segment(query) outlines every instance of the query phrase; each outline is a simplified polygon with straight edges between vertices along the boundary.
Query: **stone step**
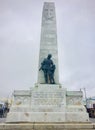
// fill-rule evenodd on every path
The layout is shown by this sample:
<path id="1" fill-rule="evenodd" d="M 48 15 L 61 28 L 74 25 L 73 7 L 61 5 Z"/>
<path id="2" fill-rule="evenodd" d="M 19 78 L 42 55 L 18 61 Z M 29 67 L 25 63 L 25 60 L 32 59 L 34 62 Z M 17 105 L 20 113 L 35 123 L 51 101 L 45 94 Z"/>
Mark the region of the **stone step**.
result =
<path id="1" fill-rule="evenodd" d="M 54 123 L 18 123 L 12 124 L 14 123 L 11 124 L 7 124 L 4 123 L 0 124 L 0 130 L 95 130 L 95 124 L 89 123 L 56 123 L 58 124 Z"/>

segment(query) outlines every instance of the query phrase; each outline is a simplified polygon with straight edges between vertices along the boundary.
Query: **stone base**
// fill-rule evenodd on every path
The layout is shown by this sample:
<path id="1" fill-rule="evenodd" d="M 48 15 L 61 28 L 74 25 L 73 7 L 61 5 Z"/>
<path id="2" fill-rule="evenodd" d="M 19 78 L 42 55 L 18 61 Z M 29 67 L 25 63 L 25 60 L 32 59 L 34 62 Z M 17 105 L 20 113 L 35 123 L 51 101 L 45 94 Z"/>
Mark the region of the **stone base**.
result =
<path id="1" fill-rule="evenodd" d="M 59 85 L 41 84 L 37 84 L 32 90 L 26 91 L 15 91 L 14 94 L 14 102 L 7 117 L 6 122 L 89 122 L 89 118 L 85 108 L 82 104 L 82 92 L 80 91 L 66 91 L 63 87 Z"/>
<path id="2" fill-rule="evenodd" d="M 54 122 L 50 123 L 34 123 L 36 122 L 32 123 L 28 124 L 30 123 L 26 124 L 28 123 L 22 123 L 18 124 L 20 123 L 12 124 L 0 124 L 0 130 L 95 130 L 95 124 L 87 123 L 67 123 L 69 122 L 65 123 L 60 122 L 62 123 L 52 123 Z"/>
<path id="3" fill-rule="evenodd" d="M 53 113 L 49 112 L 39 112 L 41 113 L 37 112 L 15 112 L 15 113 L 13 112 L 11 113 L 9 113 L 8 118 L 7 116 L 6 122 L 15 122 L 13 123 L 18 122 L 89 122 L 88 115 L 87 113 L 74 113 L 74 112 L 72 113 L 68 112 L 70 113 L 63 112 L 65 113 L 59 112 L 51 112 Z"/>

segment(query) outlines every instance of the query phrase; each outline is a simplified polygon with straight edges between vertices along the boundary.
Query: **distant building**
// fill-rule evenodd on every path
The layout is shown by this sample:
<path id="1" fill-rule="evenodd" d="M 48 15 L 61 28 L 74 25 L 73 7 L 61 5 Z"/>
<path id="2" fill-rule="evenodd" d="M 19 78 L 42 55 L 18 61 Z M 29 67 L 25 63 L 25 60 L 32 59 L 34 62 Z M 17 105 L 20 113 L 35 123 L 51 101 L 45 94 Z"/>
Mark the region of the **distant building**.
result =
<path id="1" fill-rule="evenodd" d="M 86 101 L 86 107 L 88 114 L 89 112 L 89 117 L 94 118 L 95 118 L 95 97 L 89 97 L 91 98 L 87 98 Z"/>
<path id="2" fill-rule="evenodd" d="M 89 97 L 91 98 L 87 98 L 86 101 L 86 107 L 89 108 L 95 108 L 95 97 Z"/>

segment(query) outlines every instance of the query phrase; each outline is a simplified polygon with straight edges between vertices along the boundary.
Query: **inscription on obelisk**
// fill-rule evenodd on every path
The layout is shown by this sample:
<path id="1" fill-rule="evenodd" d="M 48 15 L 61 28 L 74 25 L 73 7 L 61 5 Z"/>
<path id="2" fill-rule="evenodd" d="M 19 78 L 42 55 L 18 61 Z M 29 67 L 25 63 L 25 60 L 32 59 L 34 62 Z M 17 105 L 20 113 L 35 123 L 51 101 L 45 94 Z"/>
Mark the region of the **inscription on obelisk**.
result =
<path id="1" fill-rule="evenodd" d="M 52 54 L 52 59 L 56 67 L 54 75 L 55 83 L 58 84 L 59 82 L 58 64 L 58 53 L 57 40 L 57 36 L 56 21 L 55 6 L 53 2 L 45 2 L 43 7 L 42 18 L 41 33 L 40 49 L 39 60 L 39 69 L 41 65 L 41 64 L 44 59 L 45 58 L 49 55 L 47 54 Z M 38 74 L 38 83 L 45 83 L 45 81 L 43 71 L 39 71 Z"/>

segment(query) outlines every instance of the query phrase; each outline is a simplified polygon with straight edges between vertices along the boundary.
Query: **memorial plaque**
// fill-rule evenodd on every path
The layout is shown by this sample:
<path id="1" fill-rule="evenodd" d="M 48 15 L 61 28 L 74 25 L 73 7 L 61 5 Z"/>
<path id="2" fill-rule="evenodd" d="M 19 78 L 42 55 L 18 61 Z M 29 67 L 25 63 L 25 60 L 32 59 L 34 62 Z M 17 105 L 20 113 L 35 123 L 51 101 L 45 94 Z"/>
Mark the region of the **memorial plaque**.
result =
<path id="1" fill-rule="evenodd" d="M 62 102 L 64 97 L 64 93 L 61 91 L 57 92 L 33 92 L 32 95 L 33 101 L 35 106 L 36 105 L 58 105 L 62 103 L 60 102 Z"/>
<path id="2" fill-rule="evenodd" d="M 41 84 L 35 89 L 33 89 L 31 93 L 32 93 L 31 104 L 33 105 L 31 106 L 33 110 L 33 111 L 37 112 L 35 111 L 43 112 L 43 111 L 47 112 L 51 112 L 49 111 L 54 112 L 64 111 L 65 107 L 66 97 L 65 99 L 66 91 L 64 88 L 60 88 L 59 85 L 41 85 Z"/>

